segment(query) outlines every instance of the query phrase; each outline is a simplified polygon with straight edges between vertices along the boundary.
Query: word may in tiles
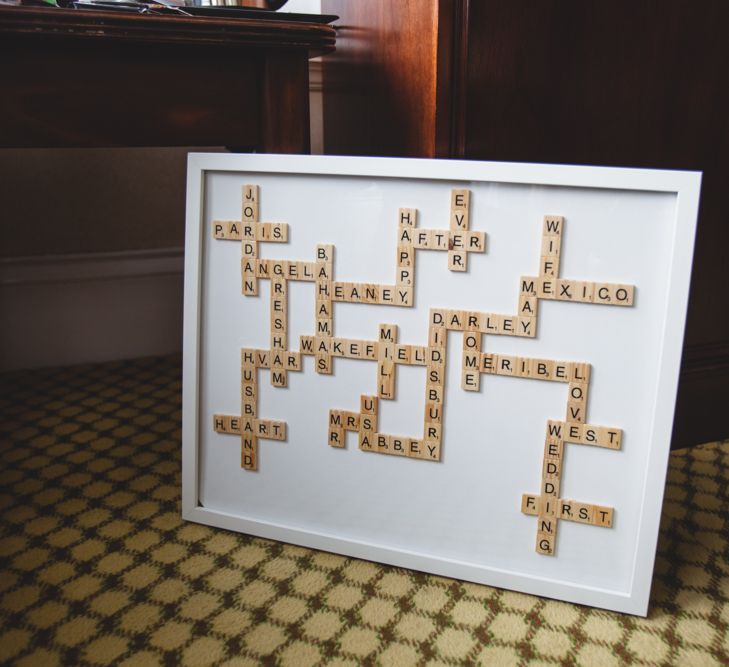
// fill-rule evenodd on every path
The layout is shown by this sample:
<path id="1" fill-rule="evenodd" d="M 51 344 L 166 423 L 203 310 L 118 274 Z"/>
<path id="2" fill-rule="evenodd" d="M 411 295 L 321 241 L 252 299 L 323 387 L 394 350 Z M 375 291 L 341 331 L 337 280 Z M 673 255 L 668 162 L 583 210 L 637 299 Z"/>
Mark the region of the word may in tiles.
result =
<path id="1" fill-rule="evenodd" d="M 333 374 L 334 358 L 359 359 L 377 364 L 377 392 L 362 395 L 358 408 L 329 410 L 328 445 L 344 449 L 346 432 L 357 433 L 359 450 L 439 462 L 443 443 L 442 430 L 445 406 L 445 372 L 448 353 L 448 331 L 462 332 L 461 390 L 479 391 L 483 375 L 498 375 L 561 383 L 566 386 L 565 419 L 548 421 L 546 425 L 541 481 L 538 493 L 522 495 L 521 512 L 537 517 L 537 553 L 554 555 L 558 521 L 565 520 L 611 528 L 614 508 L 560 497 L 564 447 L 568 443 L 620 450 L 623 437 L 621 428 L 590 424 L 586 414 L 591 372 L 590 363 L 507 355 L 483 352 L 484 336 L 536 337 L 540 300 L 553 300 L 632 307 L 635 295 L 633 285 L 571 280 L 560 275 L 561 242 L 566 220 L 561 216 L 544 216 L 538 273 L 520 278 L 516 313 L 475 312 L 435 308 L 429 311 L 428 345 L 414 345 L 398 340 L 398 327 L 393 324 L 379 324 L 371 339 L 343 339 L 334 335 L 334 303 L 343 302 L 413 307 L 417 250 L 446 252 L 449 271 L 466 272 L 471 254 L 486 251 L 486 233 L 470 229 L 470 191 L 458 189 L 451 192 L 449 228 L 427 229 L 418 227 L 416 208 L 401 208 L 398 212 L 394 283 L 384 284 L 339 282 L 335 278 L 334 246 L 318 244 L 312 261 L 273 260 L 260 258 L 260 242 L 287 243 L 288 224 L 259 221 L 259 188 L 255 185 L 244 185 L 241 220 L 214 220 L 212 226 L 213 238 L 241 242 L 241 291 L 244 296 L 257 296 L 259 279 L 270 280 L 270 349 L 241 349 L 241 415 L 214 415 L 214 431 L 241 436 L 241 466 L 247 470 L 258 470 L 258 439 L 284 440 L 287 436 L 286 422 L 261 418 L 258 413 L 258 369 L 269 369 L 272 386 L 287 387 L 289 372 L 302 372 L 302 356 L 314 356 L 314 368 L 318 374 Z M 379 400 L 395 400 L 396 372 L 400 365 L 425 367 L 426 373 L 422 434 L 418 437 L 382 433 L 378 427 Z M 315 331 L 300 337 L 298 351 L 288 348 L 288 285 L 290 281 L 313 282 Z"/>

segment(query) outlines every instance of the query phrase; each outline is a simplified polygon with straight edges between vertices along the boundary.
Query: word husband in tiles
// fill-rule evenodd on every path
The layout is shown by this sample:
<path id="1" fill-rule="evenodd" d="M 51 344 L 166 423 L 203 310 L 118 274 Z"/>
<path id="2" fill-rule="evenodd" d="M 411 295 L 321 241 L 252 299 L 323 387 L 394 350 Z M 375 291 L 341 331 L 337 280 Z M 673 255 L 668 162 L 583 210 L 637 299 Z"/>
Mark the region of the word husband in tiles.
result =
<path id="1" fill-rule="evenodd" d="M 561 383 L 566 387 L 564 419 L 546 422 L 540 490 L 522 495 L 521 512 L 537 518 L 536 552 L 554 556 L 558 521 L 565 520 L 612 528 L 613 508 L 560 497 L 565 444 L 587 445 L 615 450 L 622 448 L 622 430 L 617 427 L 588 424 L 586 410 L 590 386 L 591 364 L 583 362 L 514 356 L 481 352 L 485 335 L 535 338 L 540 300 L 555 300 L 632 307 L 635 287 L 631 285 L 571 280 L 560 276 L 560 251 L 565 219 L 558 215 L 544 215 L 538 274 L 519 278 L 517 312 L 513 314 L 453 310 L 437 308 L 429 311 L 427 346 L 399 342 L 397 325 L 380 323 L 371 339 L 345 339 L 334 336 L 334 303 L 342 302 L 413 307 L 416 251 L 424 250 L 446 252 L 449 271 L 466 272 L 471 254 L 485 252 L 486 233 L 469 229 L 470 190 L 452 189 L 449 228 L 429 229 L 417 227 L 417 209 L 401 208 L 397 212 L 395 278 L 392 284 L 348 283 L 335 280 L 334 246 L 325 244 L 316 246 L 313 261 L 265 260 L 258 255 L 260 242 L 287 243 L 288 224 L 259 221 L 259 187 L 245 184 L 242 194 L 242 219 L 212 221 L 214 239 L 239 241 L 242 249 L 241 268 L 242 296 L 257 296 L 259 280 L 270 280 L 270 349 L 241 349 L 241 415 L 214 414 L 214 431 L 240 436 L 242 469 L 257 471 L 259 439 L 286 440 L 287 423 L 260 417 L 258 399 L 259 369 L 269 369 L 272 386 L 286 388 L 288 372 L 302 372 L 302 355 L 313 355 L 315 372 L 332 375 L 335 357 L 363 360 L 377 364 L 377 391 L 361 395 L 359 410 L 329 409 L 328 445 L 334 448 L 344 448 L 346 431 L 356 432 L 360 451 L 439 462 L 443 445 L 442 426 L 446 407 L 444 387 L 449 331 L 462 332 L 461 390 L 479 391 L 482 376 L 491 374 Z M 395 399 L 395 376 L 398 365 L 424 366 L 426 373 L 422 435 L 418 437 L 384 433 L 378 429 L 378 401 Z M 289 281 L 314 282 L 315 332 L 300 337 L 298 350 L 291 350 L 287 336 Z"/>

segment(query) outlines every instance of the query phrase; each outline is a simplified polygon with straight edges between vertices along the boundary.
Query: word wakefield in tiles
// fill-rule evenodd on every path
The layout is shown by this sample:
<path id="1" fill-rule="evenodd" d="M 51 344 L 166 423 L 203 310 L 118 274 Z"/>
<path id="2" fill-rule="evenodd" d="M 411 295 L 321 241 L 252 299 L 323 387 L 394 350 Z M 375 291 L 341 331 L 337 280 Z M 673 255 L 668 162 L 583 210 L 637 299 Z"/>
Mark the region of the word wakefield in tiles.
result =
<path id="1" fill-rule="evenodd" d="M 186 373 L 185 430 L 185 515 L 191 519 L 392 563 L 634 613 L 646 613 L 669 444 L 698 195 L 698 175 L 690 173 L 451 162 L 320 158 L 191 156 L 189 185 L 186 308 Z"/>

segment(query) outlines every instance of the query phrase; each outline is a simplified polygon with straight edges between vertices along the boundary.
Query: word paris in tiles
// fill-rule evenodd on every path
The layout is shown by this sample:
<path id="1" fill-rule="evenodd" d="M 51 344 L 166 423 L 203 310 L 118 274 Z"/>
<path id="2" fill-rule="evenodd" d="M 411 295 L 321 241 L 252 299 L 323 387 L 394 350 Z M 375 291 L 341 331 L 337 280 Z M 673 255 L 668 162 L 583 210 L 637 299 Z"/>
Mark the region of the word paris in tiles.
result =
<path id="1" fill-rule="evenodd" d="M 241 350 L 241 415 L 214 414 L 213 429 L 241 437 L 241 466 L 249 471 L 258 469 L 259 439 L 286 440 L 287 423 L 259 417 L 259 369 L 269 370 L 271 385 L 286 388 L 288 372 L 302 372 L 302 355 L 314 356 L 316 373 L 334 374 L 334 357 L 357 359 L 377 364 L 377 395 L 362 394 L 359 410 L 329 409 L 328 445 L 344 449 L 346 431 L 356 433 L 360 450 L 439 462 L 444 441 L 442 426 L 445 409 L 445 366 L 448 355 L 448 331 L 462 332 L 462 348 L 451 354 L 461 359 L 461 390 L 479 392 L 482 375 L 497 374 L 516 378 L 562 383 L 566 389 L 564 419 L 546 422 L 540 491 L 522 496 L 521 512 L 537 517 L 536 551 L 554 556 L 558 520 L 566 520 L 610 528 L 613 520 L 613 507 L 560 498 L 565 443 L 620 450 L 623 438 L 621 428 L 587 423 L 587 403 L 591 374 L 588 362 L 535 358 L 484 352 L 489 336 L 537 337 L 539 300 L 557 300 L 613 306 L 633 306 L 634 285 L 572 280 L 560 275 L 561 240 L 566 223 L 561 215 L 544 215 L 537 275 L 521 277 L 518 286 L 518 310 L 512 314 L 439 309 L 430 310 L 427 346 L 398 341 L 398 327 L 393 324 L 374 325 L 372 339 L 347 339 L 335 337 L 335 302 L 412 307 L 416 280 L 416 256 L 419 249 L 445 252 L 449 271 L 467 272 L 469 255 L 486 251 L 486 232 L 470 230 L 470 190 L 451 190 L 449 227 L 440 229 L 419 228 L 417 208 L 399 208 L 392 230 L 397 236 L 394 284 L 353 283 L 336 281 L 334 245 L 317 245 L 312 261 L 269 260 L 261 257 L 261 242 L 287 243 L 288 223 L 259 221 L 261 205 L 259 186 L 251 183 L 242 187 L 242 217 L 238 220 L 213 220 L 211 230 L 215 239 L 238 241 L 241 246 L 241 291 L 244 296 L 258 296 L 258 284 L 261 279 L 270 280 L 270 348 Z M 394 400 L 396 374 L 398 365 L 422 366 L 427 369 L 421 437 L 384 433 L 378 430 L 378 400 Z M 311 282 L 314 286 L 311 302 L 315 320 L 315 332 L 300 339 L 298 351 L 290 349 L 287 324 L 289 281 Z"/>
<path id="2" fill-rule="evenodd" d="M 188 164 L 183 405 L 183 516 L 193 521 L 438 574 L 636 614 L 647 612 L 679 371 L 700 178 L 687 172 L 444 161 L 288 156 L 192 155 Z"/>

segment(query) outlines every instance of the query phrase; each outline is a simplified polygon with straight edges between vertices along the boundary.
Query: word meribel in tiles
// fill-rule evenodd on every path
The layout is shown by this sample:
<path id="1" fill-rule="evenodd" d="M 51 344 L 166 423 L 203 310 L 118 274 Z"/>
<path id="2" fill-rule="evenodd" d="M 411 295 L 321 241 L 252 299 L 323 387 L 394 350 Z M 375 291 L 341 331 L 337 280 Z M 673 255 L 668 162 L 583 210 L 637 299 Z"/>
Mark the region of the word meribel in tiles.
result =
<path id="1" fill-rule="evenodd" d="M 462 332 L 461 390 L 479 392 L 483 376 L 494 375 L 561 383 L 566 386 L 564 419 L 547 420 L 539 492 L 522 495 L 521 512 L 537 517 L 537 553 L 554 555 L 558 520 L 565 520 L 611 528 L 614 508 L 560 497 L 564 447 L 568 443 L 620 450 L 624 434 L 620 428 L 589 423 L 586 416 L 591 373 L 590 363 L 499 354 L 484 352 L 484 335 L 536 338 L 540 301 L 553 300 L 632 307 L 635 295 L 633 285 L 573 280 L 560 275 L 561 242 L 566 220 L 560 215 L 544 216 L 537 274 L 519 278 L 516 313 L 480 312 L 433 308 L 429 313 L 427 345 L 413 345 L 398 339 L 398 325 L 385 323 L 373 326 L 371 339 L 345 339 L 334 336 L 334 303 L 342 302 L 413 307 L 416 281 L 416 250 L 445 251 L 449 271 L 466 272 L 471 254 L 486 251 L 486 233 L 470 229 L 470 190 L 452 189 L 448 228 L 426 229 L 418 227 L 416 208 L 399 208 L 397 215 L 397 246 L 393 284 L 339 282 L 335 278 L 334 246 L 317 244 L 311 261 L 272 260 L 259 257 L 260 242 L 287 243 L 288 223 L 259 221 L 259 187 L 243 185 L 242 215 L 240 220 L 215 220 L 212 224 L 213 238 L 241 242 L 241 291 L 244 296 L 257 296 L 259 279 L 270 280 L 270 349 L 241 349 L 241 415 L 214 415 L 214 431 L 241 436 L 241 467 L 257 471 L 259 439 L 286 440 L 287 423 L 259 417 L 258 394 L 259 369 L 268 369 L 273 387 L 288 387 L 288 373 L 303 371 L 302 356 L 312 356 L 317 374 L 333 374 L 335 357 L 370 361 L 377 365 L 376 391 L 362 394 L 360 404 L 349 409 L 331 408 L 328 415 L 328 445 L 345 449 L 347 432 L 357 433 L 359 450 L 431 461 L 441 460 L 445 403 L 445 374 L 448 351 L 448 331 Z M 397 366 L 424 366 L 426 374 L 422 434 L 416 436 L 382 433 L 378 427 L 379 400 L 394 400 Z M 298 350 L 290 350 L 288 334 L 288 281 L 313 282 L 315 330 L 299 339 Z"/>

